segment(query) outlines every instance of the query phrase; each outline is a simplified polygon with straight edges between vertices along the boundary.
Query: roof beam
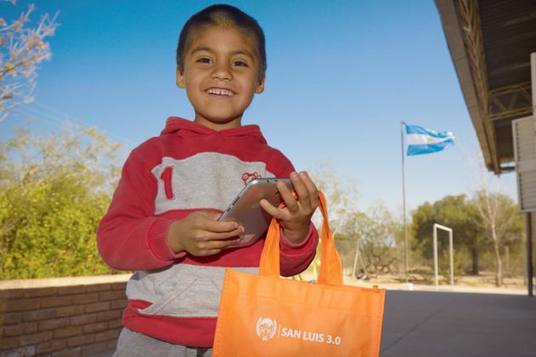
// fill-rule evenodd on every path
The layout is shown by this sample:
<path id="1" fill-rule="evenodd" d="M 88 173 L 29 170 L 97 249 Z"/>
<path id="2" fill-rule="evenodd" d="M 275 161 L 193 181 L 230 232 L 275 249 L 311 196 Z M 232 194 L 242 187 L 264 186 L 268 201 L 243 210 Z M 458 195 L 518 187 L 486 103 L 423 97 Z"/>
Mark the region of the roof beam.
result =
<path id="1" fill-rule="evenodd" d="M 489 92 L 490 99 L 489 108 L 489 119 L 493 121 L 504 119 L 511 119 L 529 115 L 532 115 L 531 98 L 531 82 L 525 82 L 523 83 L 507 86 L 495 89 Z"/>
<path id="2" fill-rule="evenodd" d="M 490 103 L 491 101 L 487 79 L 487 73 L 484 48 L 478 4 L 477 0 L 454 0 L 455 7 L 460 19 L 463 32 L 463 39 L 471 74 L 472 82 L 475 92 L 480 114 L 480 118 L 485 132 L 485 140 L 487 141 L 490 157 L 490 162 L 487 162 L 488 168 L 492 169 L 495 173 L 499 174 L 501 170 L 495 143 L 496 137 L 494 127 L 490 117 Z"/>
<path id="3" fill-rule="evenodd" d="M 455 4 L 455 0 L 435 0 L 441 19 L 446 40 L 457 75 L 467 108 L 480 145 L 486 166 L 491 170 L 493 170 L 491 150 L 492 145 L 487 137 L 480 106 L 477 99 L 476 88 L 473 84 L 473 80 L 471 74 L 471 67 L 469 64 L 469 58 L 464 40 L 464 35 L 462 28 L 461 20 Z"/>

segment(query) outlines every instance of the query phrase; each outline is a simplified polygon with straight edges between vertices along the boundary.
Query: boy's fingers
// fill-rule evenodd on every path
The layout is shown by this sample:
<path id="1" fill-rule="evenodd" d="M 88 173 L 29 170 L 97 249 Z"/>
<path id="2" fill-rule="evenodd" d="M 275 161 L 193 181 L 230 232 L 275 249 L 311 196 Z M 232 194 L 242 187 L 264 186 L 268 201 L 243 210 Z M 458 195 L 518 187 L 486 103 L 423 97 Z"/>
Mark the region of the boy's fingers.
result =
<path id="1" fill-rule="evenodd" d="M 310 202 L 309 193 L 307 187 L 304 182 L 302 173 L 299 174 L 291 175 L 291 179 L 293 183 L 294 188 L 298 196 L 298 199 L 300 203 L 308 208 L 309 204 L 310 206 Z"/>
<path id="2" fill-rule="evenodd" d="M 278 208 L 275 207 L 265 199 L 262 199 L 259 203 L 262 208 L 269 214 L 273 217 L 277 219 L 281 219 L 283 218 L 281 212 Z"/>
<path id="3" fill-rule="evenodd" d="M 191 253 L 195 256 L 208 256 L 217 254 L 221 252 L 223 250 L 221 249 L 204 248 L 200 248 L 195 251 Z"/>
<path id="4" fill-rule="evenodd" d="M 207 231 L 216 232 L 229 232 L 234 230 L 240 227 L 238 223 L 233 221 L 220 221 L 216 220 L 221 216 L 221 213 L 215 211 L 203 210 L 192 213 L 192 215 L 197 215 L 196 220 L 195 226 L 199 229 Z"/>
<path id="5" fill-rule="evenodd" d="M 214 233 L 209 235 L 209 239 L 196 244 L 197 255 L 207 256 L 217 254 L 223 250 L 231 247 L 235 244 L 240 241 L 240 235 L 234 235 L 231 237 L 225 237 Z"/>
<path id="6" fill-rule="evenodd" d="M 236 229 L 232 231 L 226 232 L 206 232 L 204 239 L 207 242 L 224 242 L 227 240 L 232 240 L 232 238 L 234 238 L 238 239 L 240 235 L 244 233 L 244 231 L 241 227 L 238 229 Z M 223 244 L 223 246 L 225 246 L 230 244 L 232 243 L 227 243 L 229 244 Z"/>
<path id="7" fill-rule="evenodd" d="M 198 243 L 198 248 L 201 250 L 220 249 L 224 249 L 240 240 L 240 236 L 235 235 L 235 236 L 225 238 L 214 236 L 211 237 L 212 239 Z"/>
<path id="8" fill-rule="evenodd" d="M 236 235 L 231 238 L 220 239 L 222 236 L 211 235 L 212 239 L 199 241 L 195 243 L 192 250 L 189 250 L 190 253 L 196 256 L 207 256 L 214 255 L 219 253 L 233 244 L 237 243 L 240 239 L 240 237 Z M 219 239 L 213 239 L 217 237 Z"/>
<path id="9" fill-rule="evenodd" d="M 211 233 L 220 233 L 229 234 L 235 232 L 240 232 L 244 229 L 236 222 L 232 221 L 214 221 L 208 220 L 203 222 L 203 226 L 200 228 Z"/>
<path id="10" fill-rule="evenodd" d="M 283 201 L 287 207 L 289 211 L 295 212 L 295 211 L 299 210 L 299 206 L 292 192 L 287 186 L 287 185 L 281 182 L 277 182 L 277 187 Z M 291 174 L 291 181 L 294 186 L 294 182 L 292 178 L 294 174 Z"/>
<path id="11" fill-rule="evenodd" d="M 309 199 L 311 203 L 312 207 L 316 208 L 318 206 L 319 202 L 318 194 L 318 190 L 316 186 L 312 181 L 306 171 L 300 173 L 303 182 L 307 189 L 309 193 Z"/>

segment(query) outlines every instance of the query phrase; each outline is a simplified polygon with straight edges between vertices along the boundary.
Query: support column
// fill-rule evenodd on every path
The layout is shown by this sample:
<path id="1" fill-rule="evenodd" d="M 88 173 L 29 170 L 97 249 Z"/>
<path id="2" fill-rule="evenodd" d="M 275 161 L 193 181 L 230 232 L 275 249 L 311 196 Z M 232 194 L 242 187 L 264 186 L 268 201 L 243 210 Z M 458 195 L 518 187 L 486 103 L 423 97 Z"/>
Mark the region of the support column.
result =
<path id="1" fill-rule="evenodd" d="M 527 278 L 528 296 L 534 296 L 533 277 L 533 254 L 534 246 L 533 248 L 534 233 L 533 229 L 534 225 L 534 220 L 535 218 L 532 212 L 526 212 L 526 241 L 527 263 Z"/>

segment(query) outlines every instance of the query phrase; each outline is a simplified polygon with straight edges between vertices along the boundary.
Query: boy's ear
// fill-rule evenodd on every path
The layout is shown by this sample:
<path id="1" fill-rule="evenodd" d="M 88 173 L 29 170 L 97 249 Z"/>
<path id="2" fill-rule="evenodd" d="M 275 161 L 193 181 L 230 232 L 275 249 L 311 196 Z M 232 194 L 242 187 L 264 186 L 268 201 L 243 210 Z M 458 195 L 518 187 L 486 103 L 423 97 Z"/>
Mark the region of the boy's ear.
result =
<path id="1" fill-rule="evenodd" d="M 176 73 L 176 83 L 179 88 L 185 88 L 184 78 L 184 74 L 182 69 L 177 68 Z"/>
<path id="2" fill-rule="evenodd" d="M 255 93 L 258 94 L 262 93 L 264 91 L 265 77 L 264 77 L 260 79 L 259 80 L 257 86 L 255 90 Z"/>

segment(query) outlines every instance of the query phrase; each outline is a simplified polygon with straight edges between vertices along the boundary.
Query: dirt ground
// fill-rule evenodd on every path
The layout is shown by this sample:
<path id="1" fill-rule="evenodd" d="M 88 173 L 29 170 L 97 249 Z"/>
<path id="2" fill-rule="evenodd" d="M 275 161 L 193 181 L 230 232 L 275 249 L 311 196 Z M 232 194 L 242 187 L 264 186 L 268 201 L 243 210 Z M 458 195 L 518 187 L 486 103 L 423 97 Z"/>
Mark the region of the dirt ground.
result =
<path id="1" fill-rule="evenodd" d="M 439 281 L 439 285 L 436 289 L 433 276 L 423 276 L 416 274 L 411 274 L 408 282 L 405 276 L 397 275 L 388 275 L 368 276 L 361 279 L 356 279 L 346 275 L 344 276 L 345 284 L 356 286 L 371 287 L 375 286 L 393 290 L 456 291 L 461 292 L 495 293 L 502 294 L 511 294 L 522 295 L 527 294 L 527 285 L 526 280 L 522 277 L 503 277 L 503 286 L 499 287 L 495 287 L 495 275 L 491 272 L 483 272 L 478 276 L 455 276 L 454 281 L 454 286 L 450 286 L 448 277 L 440 277 Z M 300 279 L 309 281 L 314 280 L 314 276 L 310 273 L 302 274 Z"/>
<path id="2" fill-rule="evenodd" d="M 504 277 L 502 286 L 498 288 L 495 284 L 495 275 L 490 272 L 484 272 L 477 276 L 455 276 L 454 281 L 454 286 L 450 287 L 450 282 L 448 277 L 439 277 L 439 287 L 435 287 L 433 276 L 428 276 L 424 277 L 416 274 L 410 274 L 410 278 L 407 282 L 405 276 L 393 275 L 382 275 L 360 279 L 354 279 L 350 276 L 345 276 L 345 283 L 350 285 L 365 286 L 376 286 L 389 289 L 402 290 L 438 290 L 468 292 L 475 292 L 509 294 L 527 294 L 527 285 L 526 280 L 522 277 Z"/>
<path id="3" fill-rule="evenodd" d="M 458 286 L 486 288 L 496 288 L 495 281 L 495 275 L 490 272 L 483 272 L 476 276 L 454 276 L 454 284 Z M 379 276 L 368 277 L 362 280 L 381 284 L 382 283 L 405 283 L 406 279 L 405 276 L 395 275 L 377 275 Z M 516 289 L 522 289 L 526 288 L 526 280 L 522 277 L 503 277 L 503 288 Z M 434 285 L 434 276 L 424 276 L 416 274 L 410 274 L 409 278 L 409 282 L 419 285 Z M 449 276 L 439 276 L 439 285 L 449 285 Z"/>

